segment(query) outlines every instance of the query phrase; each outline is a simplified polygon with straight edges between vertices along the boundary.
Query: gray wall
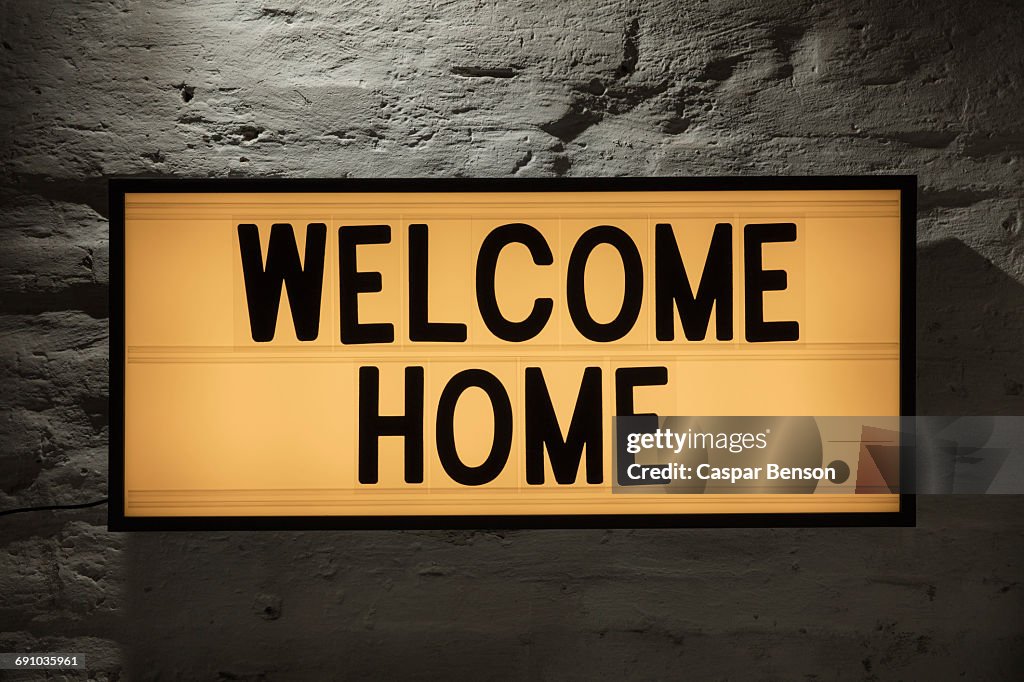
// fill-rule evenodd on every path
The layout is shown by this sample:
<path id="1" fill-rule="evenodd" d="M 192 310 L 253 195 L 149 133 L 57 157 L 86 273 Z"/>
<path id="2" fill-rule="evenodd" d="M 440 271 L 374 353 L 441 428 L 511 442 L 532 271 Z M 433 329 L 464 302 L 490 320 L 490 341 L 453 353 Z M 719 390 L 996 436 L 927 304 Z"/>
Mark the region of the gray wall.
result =
<path id="1" fill-rule="evenodd" d="M 924 414 L 1021 414 L 1024 401 L 1024 208 L 1022 204 L 1024 16 L 1017 2 L 746 2 L 395 0 L 226 2 L 4 0 L 0 6 L 2 245 L 0 261 L 0 508 L 97 499 L 106 492 L 108 267 L 106 175 L 383 177 L 911 173 L 920 176 L 919 406 Z M 339 678 L 593 679 L 608 676 L 704 679 L 1012 679 L 1024 671 L 1023 505 L 1019 498 L 923 498 L 917 529 L 118 534 L 106 533 L 104 508 L 0 517 L 0 651 L 85 651 L 98 679 L 315 680 L 326 668 Z"/>

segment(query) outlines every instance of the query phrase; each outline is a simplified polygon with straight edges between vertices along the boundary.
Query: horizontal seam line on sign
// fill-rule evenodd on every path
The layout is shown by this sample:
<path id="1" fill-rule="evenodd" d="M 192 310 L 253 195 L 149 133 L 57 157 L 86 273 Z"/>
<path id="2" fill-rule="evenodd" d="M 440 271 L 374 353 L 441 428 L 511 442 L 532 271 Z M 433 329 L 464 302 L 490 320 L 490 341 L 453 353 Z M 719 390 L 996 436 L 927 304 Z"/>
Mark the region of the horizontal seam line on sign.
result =
<path id="1" fill-rule="evenodd" d="M 410 207 L 437 207 L 482 206 L 500 208 L 517 208 L 530 205 L 549 206 L 551 197 L 558 197 L 560 193 L 553 192 L 549 193 L 537 192 L 546 196 L 548 200 L 539 199 L 535 202 L 526 202 L 458 199 L 442 201 L 409 200 L 393 203 L 394 196 L 384 195 L 380 198 L 352 204 L 337 200 L 326 200 L 316 201 L 302 198 L 298 193 L 295 199 L 280 201 L 242 201 L 238 202 L 182 200 L 152 201 L 136 201 L 129 198 L 125 202 L 126 208 L 151 208 L 187 205 L 200 207 L 245 208 L 251 207 L 300 206 L 337 207 L 341 210 L 360 210 L 368 206 L 381 206 L 393 211 Z M 620 197 L 613 199 L 554 199 L 558 205 L 588 206 L 597 205 L 642 207 L 655 206 L 715 206 L 740 204 L 753 206 L 766 205 L 803 205 L 849 207 L 897 207 L 900 203 L 898 199 L 848 200 L 820 199 L 731 199 L 727 198 L 709 199 L 690 199 L 686 198 L 623 202 Z"/>
<path id="2" fill-rule="evenodd" d="M 322 362 L 345 362 L 356 363 L 375 362 L 434 363 L 473 362 L 511 363 L 520 362 L 558 362 L 571 360 L 602 361 L 680 361 L 717 358 L 724 361 L 745 360 L 779 359 L 806 360 L 840 358 L 863 359 L 898 359 L 898 354 L 848 354 L 811 355 L 746 355 L 738 358 L 726 355 L 692 354 L 676 357 L 655 356 L 643 357 L 609 357 L 580 354 L 576 355 L 566 355 L 558 358 L 544 357 L 466 356 L 422 356 L 386 357 L 372 356 L 338 357 L 327 356 L 319 357 L 293 357 L 259 358 L 230 356 L 220 357 L 129 357 L 128 362 L 186 363 L 250 362 L 255 363 Z"/>
<path id="3" fill-rule="evenodd" d="M 187 351 L 208 352 L 224 351 L 229 352 L 284 352 L 278 348 L 234 345 L 149 345 L 138 344 L 125 346 L 129 352 L 137 352 L 141 350 L 149 350 L 153 352 Z M 880 347 L 898 347 L 899 341 L 866 341 L 862 342 L 786 342 L 786 348 L 795 350 L 841 348 L 857 348 L 865 346 Z M 682 348 L 704 345 L 729 351 L 735 346 L 742 346 L 746 347 L 744 343 L 730 342 L 713 343 L 697 342 L 657 342 L 659 347 L 667 347 L 672 343 L 677 343 L 677 347 Z M 426 349 L 460 351 L 460 344 L 435 344 L 408 342 L 412 345 Z M 559 346 L 552 344 L 536 344 L 532 346 L 519 346 L 529 348 L 590 347 L 583 344 L 566 344 Z M 287 351 L 314 352 L 316 348 L 293 345 Z M 338 344 L 336 348 L 352 348 L 355 344 Z M 647 344 L 631 343 L 635 350 Z M 508 346 L 492 343 L 492 348 L 505 348 Z M 600 343 L 592 348 L 607 347 L 608 343 Z M 381 344 L 391 346 L 395 344 Z"/>

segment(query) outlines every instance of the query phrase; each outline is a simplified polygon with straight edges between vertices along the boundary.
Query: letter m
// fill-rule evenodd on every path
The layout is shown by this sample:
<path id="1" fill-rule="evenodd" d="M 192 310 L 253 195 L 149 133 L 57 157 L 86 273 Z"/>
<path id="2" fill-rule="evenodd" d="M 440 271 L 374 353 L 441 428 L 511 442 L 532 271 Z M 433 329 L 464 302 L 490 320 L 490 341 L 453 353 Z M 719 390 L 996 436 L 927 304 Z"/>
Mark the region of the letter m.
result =
<path id="1" fill-rule="evenodd" d="M 600 367 L 585 368 L 580 390 L 567 435 L 563 438 L 541 368 L 527 367 L 525 373 L 526 422 L 525 426 L 526 482 L 531 485 L 543 484 L 545 479 L 544 452 L 546 447 L 554 476 L 558 484 L 570 484 L 575 483 L 585 449 L 586 453 L 585 467 L 587 484 L 597 484 L 603 481 L 602 379 Z"/>
<path id="2" fill-rule="evenodd" d="M 310 223 L 307 227 L 304 258 L 301 264 L 292 225 L 285 223 L 272 224 L 265 264 L 263 259 L 258 227 L 254 224 L 238 224 L 238 235 L 252 339 L 258 342 L 268 342 L 274 339 L 283 284 L 286 289 L 296 335 L 299 341 L 315 340 L 318 336 L 326 243 L 326 225 L 322 223 Z"/>

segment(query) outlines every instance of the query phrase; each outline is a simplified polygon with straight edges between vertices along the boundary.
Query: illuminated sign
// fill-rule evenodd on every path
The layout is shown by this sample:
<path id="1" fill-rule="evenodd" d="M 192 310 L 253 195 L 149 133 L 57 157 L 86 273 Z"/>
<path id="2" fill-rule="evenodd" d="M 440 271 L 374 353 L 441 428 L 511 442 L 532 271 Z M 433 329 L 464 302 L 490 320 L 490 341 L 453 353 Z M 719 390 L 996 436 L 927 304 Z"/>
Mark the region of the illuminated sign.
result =
<path id="1" fill-rule="evenodd" d="M 856 486 L 861 433 L 824 440 L 839 449 L 822 453 L 769 436 L 771 427 L 735 417 L 894 416 L 913 413 L 913 315 L 914 179 L 908 177 L 466 180 L 111 180 L 111 528 L 253 528 L 565 527 L 907 523 L 913 520 L 912 498 L 889 488 Z M 722 488 L 719 479 L 696 487 L 652 488 L 659 471 L 636 459 L 643 443 L 671 447 L 679 458 L 700 451 L 700 472 L 819 470 L 830 478 L 797 488 Z M 693 415 L 704 421 L 666 420 L 653 433 L 629 433 L 629 448 L 617 448 L 614 433 L 633 415 Z M 686 475 L 683 459 L 668 470 Z"/>

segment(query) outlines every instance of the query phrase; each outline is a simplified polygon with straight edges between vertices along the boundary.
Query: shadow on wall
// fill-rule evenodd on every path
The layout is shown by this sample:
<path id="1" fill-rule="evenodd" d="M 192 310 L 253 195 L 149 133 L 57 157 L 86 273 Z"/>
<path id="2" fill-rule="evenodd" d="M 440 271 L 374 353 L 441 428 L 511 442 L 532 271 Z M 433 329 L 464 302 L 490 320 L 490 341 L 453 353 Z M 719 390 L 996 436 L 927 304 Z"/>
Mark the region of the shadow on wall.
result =
<path id="1" fill-rule="evenodd" d="M 1024 284 L 1016 280 L 958 239 L 945 239 L 918 246 L 917 308 L 917 412 L 924 415 L 1024 415 Z"/>

